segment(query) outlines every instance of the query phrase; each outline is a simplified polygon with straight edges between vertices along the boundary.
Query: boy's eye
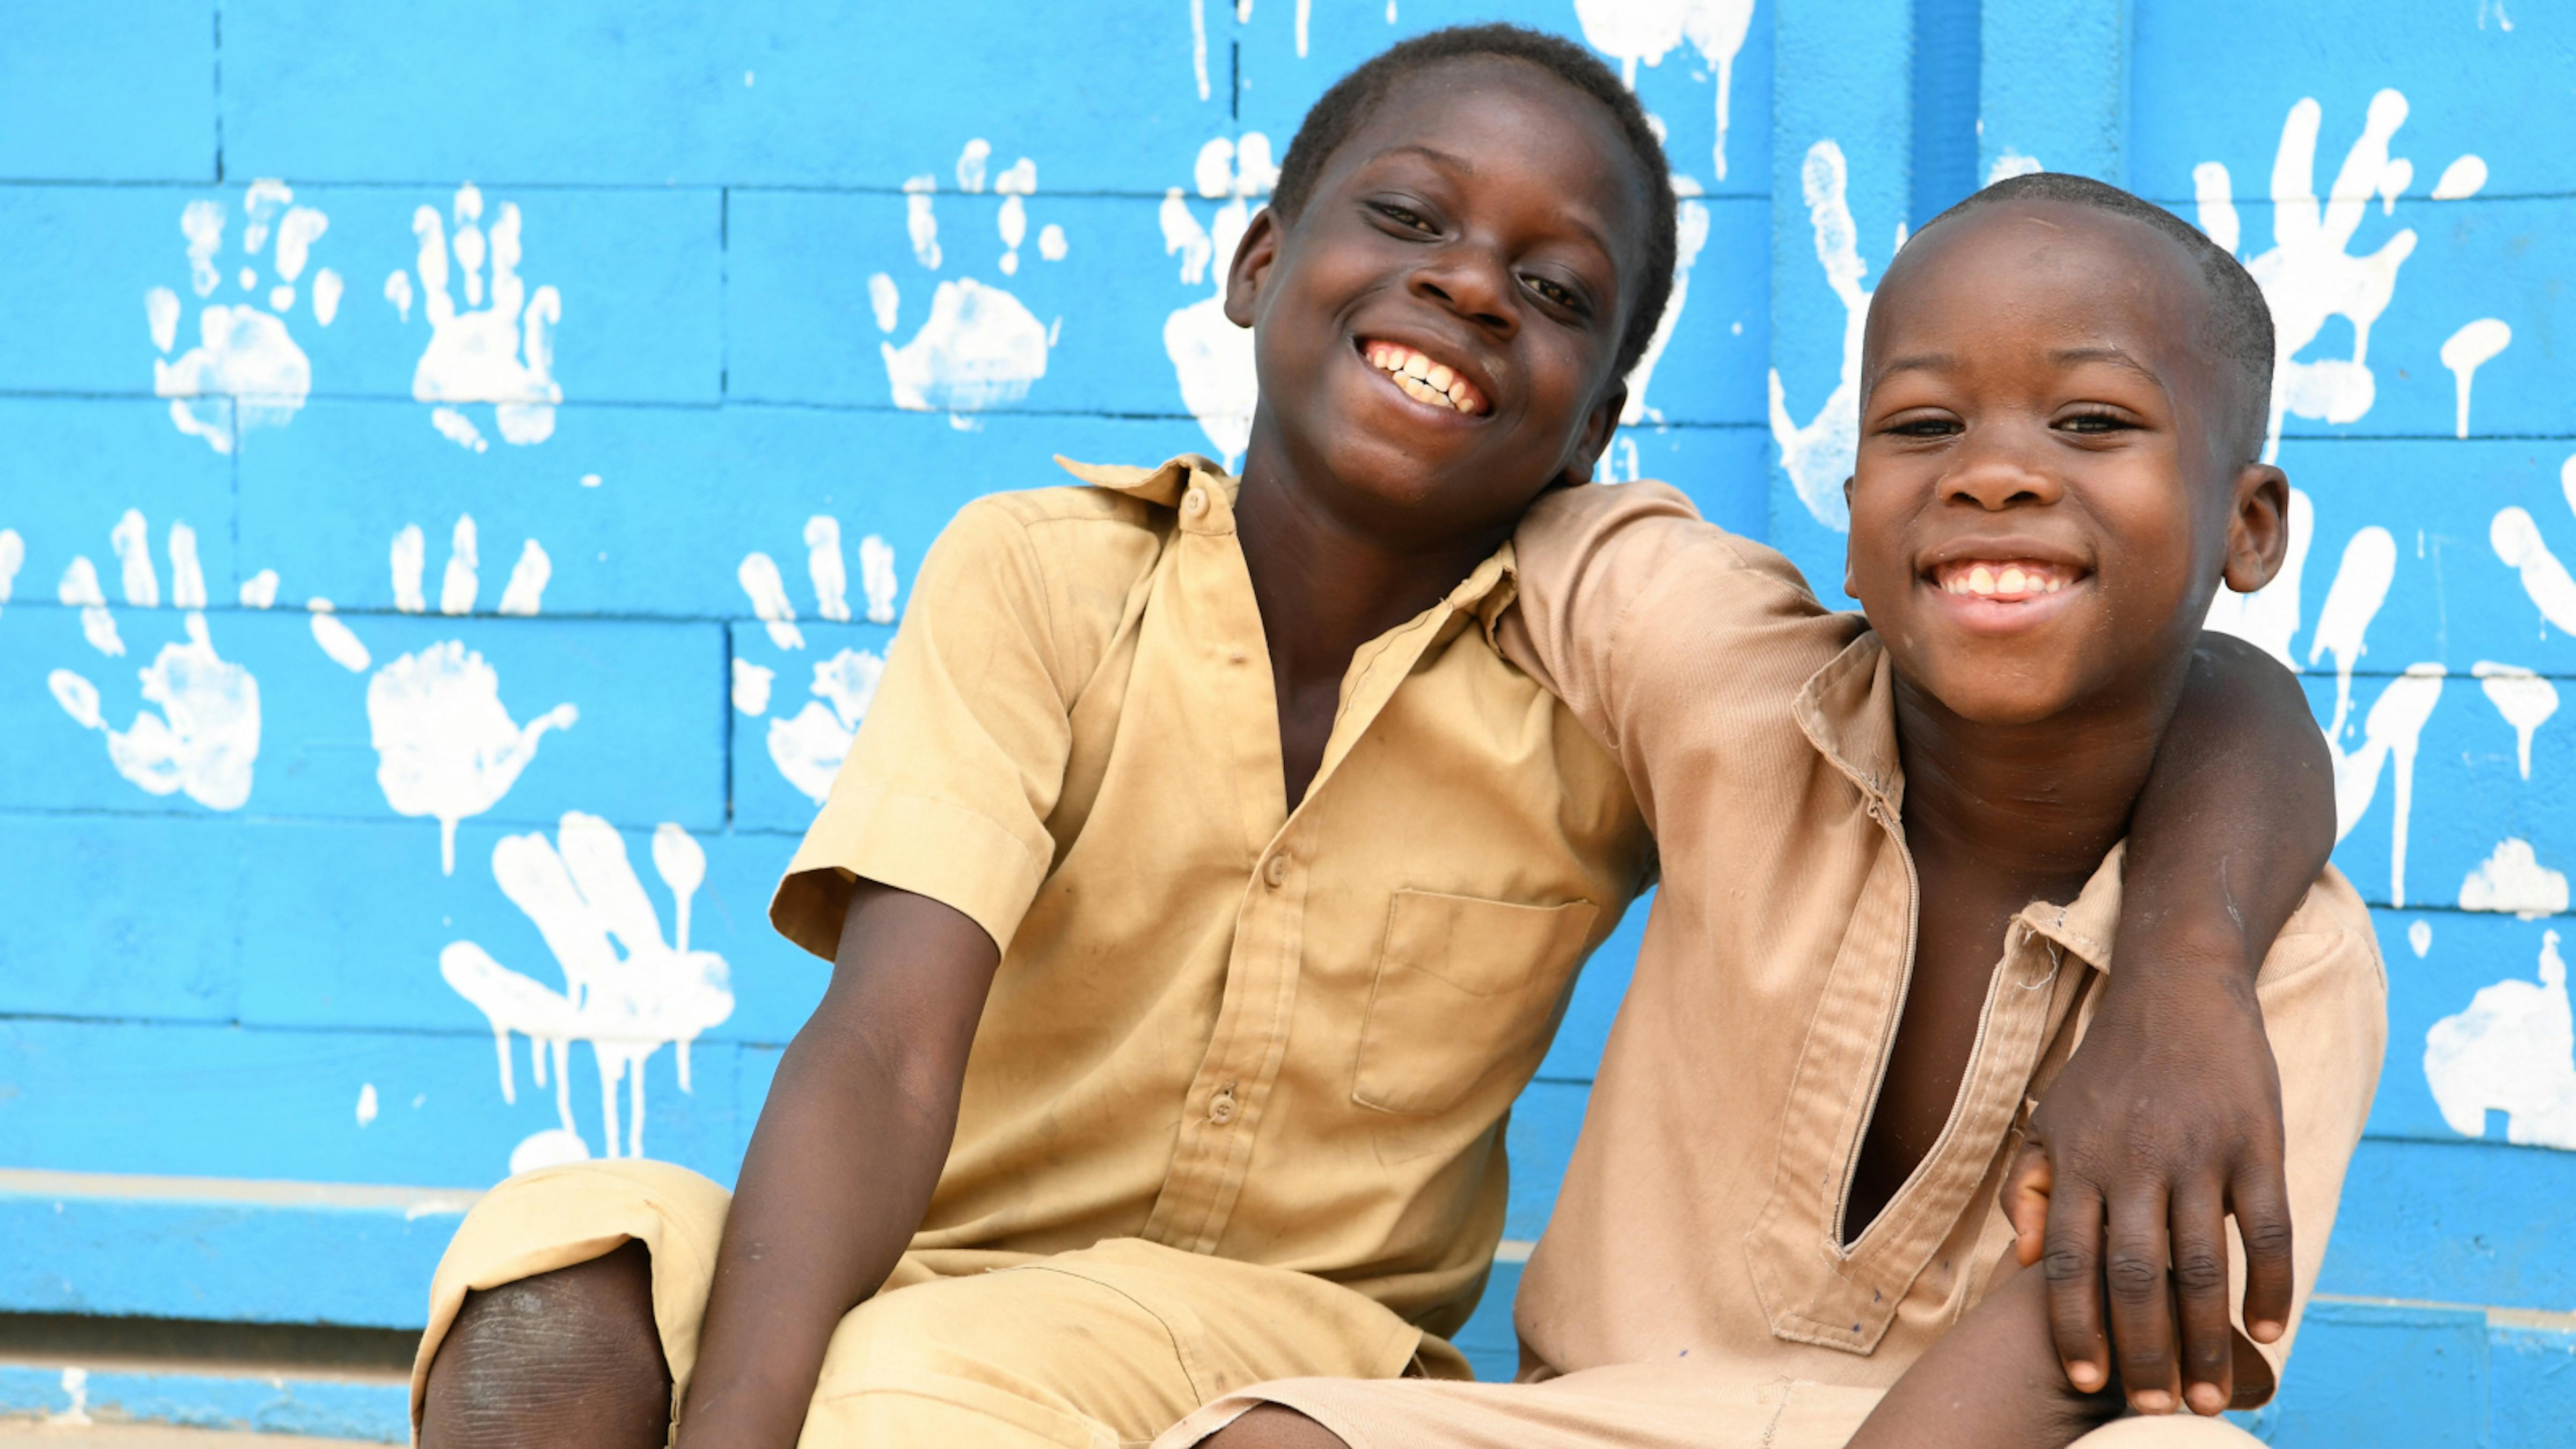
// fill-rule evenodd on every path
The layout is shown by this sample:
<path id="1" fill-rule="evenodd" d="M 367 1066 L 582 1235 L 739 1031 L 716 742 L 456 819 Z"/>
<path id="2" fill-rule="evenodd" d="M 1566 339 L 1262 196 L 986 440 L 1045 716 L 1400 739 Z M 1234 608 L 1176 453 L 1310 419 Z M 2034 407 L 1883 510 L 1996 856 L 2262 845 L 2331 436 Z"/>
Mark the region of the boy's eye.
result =
<path id="1" fill-rule="evenodd" d="M 1389 202 L 1373 203 L 1378 212 L 1400 226 L 1428 233 L 1434 230 L 1430 223 L 1418 212 L 1401 204 Z"/>
<path id="2" fill-rule="evenodd" d="M 1931 438 L 1952 436 L 1962 431 L 1962 426 L 1956 418 L 1936 416 L 1926 416 L 1900 420 L 1888 426 L 1884 431 L 1897 436 L 1915 438 Z"/>
<path id="3" fill-rule="evenodd" d="M 1526 285 L 1548 302 L 1559 307 L 1573 309 L 1580 307 L 1580 300 L 1568 287 L 1543 277 L 1531 277 L 1526 279 Z"/>
<path id="4" fill-rule="evenodd" d="M 2072 432 L 2090 434 L 2103 434 L 2132 429 L 2135 425 L 2123 416 L 2106 411 L 2077 412 L 2061 419 L 2058 424 L 2061 429 Z"/>

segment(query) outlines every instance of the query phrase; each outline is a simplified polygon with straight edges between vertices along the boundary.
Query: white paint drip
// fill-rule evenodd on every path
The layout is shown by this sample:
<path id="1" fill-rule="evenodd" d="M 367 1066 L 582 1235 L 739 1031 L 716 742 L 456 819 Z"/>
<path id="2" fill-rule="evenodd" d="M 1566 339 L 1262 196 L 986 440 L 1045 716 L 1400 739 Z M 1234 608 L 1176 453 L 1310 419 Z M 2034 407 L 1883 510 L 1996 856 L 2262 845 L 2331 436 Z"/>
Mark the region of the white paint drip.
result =
<path id="1" fill-rule="evenodd" d="M 895 601 L 899 587 L 893 547 L 881 537 L 873 534 L 863 537 L 860 547 L 863 595 L 866 601 L 866 618 L 870 623 L 889 624 L 896 620 Z"/>
<path id="2" fill-rule="evenodd" d="M 1207 65 L 1207 42 L 1204 9 L 1204 0 L 1190 0 L 1193 68 L 1198 97 L 1203 103 L 1210 98 L 1210 83 Z"/>
<path id="3" fill-rule="evenodd" d="M 2509 506 L 2496 513 L 2490 528 L 2491 547 L 2504 564 L 2518 571 L 2525 592 L 2547 621 L 2567 633 L 2576 634 L 2576 580 L 2547 546 L 2532 516 L 2519 506 Z"/>
<path id="4" fill-rule="evenodd" d="M 1577 18 L 1588 44 L 1621 63 L 1623 79 L 1633 91 L 1638 63 L 1653 67 L 1686 39 L 1716 73 L 1714 175 L 1722 182 L 1727 176 L 1726 146 L 1730 121 L 1732 67 L 1748 35 L 1755 0 L 1574 0 Z"/>
<path id="5" fill-rule="evenodd" d="M 499 698 L 497 672 L 460 641 L 449 640 L 397 658 L 371 677 L 366 697 L 372 742 L 379 755 L 378 781 L 391 808 L 405 816 L 437 818 L 441 825 L 442 871 L 453 874 L 454 838 L 457 823 L 496 805 L 535 756 L 543 732 L 573 726 L 579 715 L 573 704 L 561 704 L 521 726 L 512 720 Z"/>
<path id="6" fill-rule="evenodd" d="M 64 1428 L 86 1428 L 94 1426 L 94 1420 L 86 1411 L 88 1399 L 88 1370 L 80 1367 L 66 1367 L 61 1372 L 60 1383 L 68 1404 L 62 1411 L 48 1413 L 46 1423 L 50 1426 Z"/>
<path id="7" fill-rule="evenodd" d="M 493 850 L 493 873 L 504 894 L 539 928 L 564 981 L 560 991 L 501 964 L 475 942 L 457 940 L 440 953 L 440 975 L 485 1016 L 493 1031 L 503 1100 L 515 1103 L 511 1036 L 527 1036 L 536 1086 L 545 1086 L 550 1055 L 559 1125 L 523 1141 L 511 1155 L 512 1172 L 590 1156 L 570 1105 L 567 1052 L 574 1040 L 590 1044 L 600 1080 L 603 1156 L 642 1157 L 647 1111 L 645 1064 L 665 1043 L 674 1046 L 679 1088 L 691 1092 L 689 1046 L 696 1036 L 729 1018 L 734 1002 L 727 963 L 719 954 L 689 948 L 690 902 L 705 877 L 704 850 L 676 824 L 666 823 L 655 832 L 651 852 L 655 869 L 675 898 L 674 933 L 668 939 L 614 826 L 596 816 L 567 811 L 552 843 L 541 833 L 505 837 Z M 622 1129 L 618 1088 L 626 1087 Z"/>
<path id="8" fill-rule="evenodd" d="M 14 529 L 0 528 L 0 610 L 4 610 L 12 595 L 15 579 L 23 564 L 25 551 L 23 539 Z"/>
<path id="9" fill-rule="evenodd" d="M 825 800 L 876 690 L 885 664 L 881 657 L 865 649 L 847 649 L 814 665 L 811 691 L 814 696 L 792 719 L 772 719 L 767 734 L 768 753 L 784 778 L 818 804 Z"/>
<path id="10" fill-rule="evenodd" d="M 1710 218 L 1707 207 L 1697 199 L 1702 193 L 1697 181 L 1684 175 L 1671 178 L 1678 200 L 1675 268 L 1667 305 L 1647 346 L 1626 378 L 1628 393 L 1620 421 L 1624 426 L 1646 420 L 1661 421 L 1662 413 L 1649 407 L 1645 397 L 1654 370 L 1681 317 L 1688 298 L 1690 274 L 1709 236 Z"/>
<path id="11" fill-rule="evenodd" d="M 2399 269 L 2417 244 L 2415 231 L 2403 228 L 2372 254 L 2356 257 L 2347 250 L 2370 199 L 2379 195 L 2388 210 L 2412 174 L 2411 163 L 2388 156 L 2389 140 L 2407 117 L 2407 100 L 2395 89 L 2382 89 L 2370 101 L 2362 134 L 2348 153 L 2322 208 L 2313 189 L 2315 150 L 2322 112 L 2314 98 L 2302 98 L 2288 112 L 2270 180 L 2275 245 L 2245 262 L 2272 310 L 2276 329 L 2276 365 L 2264 462 L 2275 460 L 2285 414 L 2345 424 L 2361 419 L 2375 399 L 2375 378 L 2366 361 L 2370 328 L 2392 298 Z M 2222 162 L 2201 163 L 2194 172 L 2200 226 L 2214 241 L 2233 253 L 2241 240 L 2230 175 Z M 2351 356 L 2300 361 L 2298 355 L 2319 337 L 2326 321 L 2339 315 L 2352 326 Z"/>
<path id="12" fill-rule="evenodd" d="M 2439 356 L 2444 366 L 2454 373 L 2456 382 L 2456 436 L 2462 440 L 2468 437 L 2473 376 L 2478 368 L 2502 352 L 2511 343 L 2511 327 L 2499 318 L 2482 318 L 2464 325 L 2440 346 Z"/>
<path id="13" fill-rule="evenodd" d="M 370 1125 L 379 1115 L 378 1095 L 373 1083 L 363 1083 L 355 1107 L 355 1123 L 362 1129 Z"/>
<path id="14" fill-rule="evenodd" d="M 2553 715 L 2559 704 L 2558 692 L 2550 681 L 2527 668 L 2481 660 L 2473 664 L 2472 675 L 2480 680 L 2485 695 L 2516 734 L 2519 775 L 2527 782 L 2531 777 L 2533 736 L 2540 725 Z"/>
<path id="15" fill-rule="evenodd" d="M 2427 1033 L 2424 1064 L 2427 1083 L 2447 1125 L 2465 1137 L 2484 1137 L 2488 1112 L 2507 1113 L 2506 1140 L 2514 1144 L 2576 1149 L 2576 1021 L 2572 1021 L 2564 961 L 2560 958 L 2558 931 L 2544 931 L 2536 982 L 2515 977 L 2480 989 L 2464 1012 L 2438 1020 Z"/>
<path id="16" fill-rule="evenodd" d="M 2457 901 L 2462 911 L 2509 912 L 2526 921 L 2566 912 L 2570 900 L 2567 875 L 2539 864 L 2533 844 L 2520 838 L 2507 838 L 2465 878 Z"/>
<path id="17" fill-rule="evenodd" d="M 507 444 L 532 445 L 550 438 L 562 389 L 552 376 L 552 330 L 561 320 L 562 300 L 554 285 L 541 285 L 530 292 L 519 275 L 522 219 L 516 203 L 502 203 L 488 236 L 479 225 L 483 205 L 480 191 L 469 182 L 458 189 L 453 205 L 454 234 L 451 240 L 436 208 L 424 204 L 414 214 L 419 285 L 431 337 L 415 369 L 412 392 L 417 401 L 433 404 L 432 424 L 441 434 L 478 453 L 489 447 L 481 431 L 457 404 L 490 404 L 496 429 Z M 386 283 L 386 294 L 407 322 L 412 287 L 397 274 Z M 459 311 L 450 293 L 449 252 L 453 251 L 468 310 Z M 487 241 L 490 264 L 490 306 L 483 306 Z"/>
<path id="18" fill-rule="evenodd" d="M 258 256 L 275 224 L 279 241 L 272 258 L 277 283 L 266 291 L 267 310 L 250 303 L 207 305 L 198 316 L 198 345 L 173 359 L 182 304 L 172 289 L 154 286 L 145 293 L 147 324 L 158 357 L 153 362 L 155 395 L 169 400 L 172 420 L 183 434 L 201 437 L 218 453 L 231 453 L 238 432 L 258 426 L 284 426 L 302 406 L 311 388 L 311 361 L 291 336 L 285 319 L 312 246 L 328 227 L 326 214 L 308 207 L 288 207 L 292 190 L 275 180 L 259 180 L 245 191 L 244 256 Z M 180 228 L 187 245 L 191 289 L 200 300 L 211 297 L 221 282 L 213 257 L 220 250 L 225 222 L 220 203 L 200 199 L 183 207 Z M 336 313 L 340 280 L 326 268 L 314 278 L 313 313 L 317 325 L 328 326 Z M 245 291 L 257 290 L 257 270 L 244 266 L 238 280 Z"/>
<path id="19" fill-rule="evenodd" d="M 1802 187 L 1826 280 L 1846 311 L 1839 381 L 1815 417 L 1803 426 L 1794 423 L 1787 409 L 1783 382 L 1776 366 L 1769 372 L 1769 422 L 1785 470 L 1802 502 L 1818 523 L 1837 532 L 1849 532 L 1849 520 L 1842 485 L 1852 472 L 1856 451 L 1859 370 L 1866 317 L 1871 293 L 1860 285 L 1867 265 L 1857 253 L 1856 228 L 1847 203 L 1847 167 L 1838 143 L 1826 138 L 1808 150 L 1802 168 Z"/>
<path id="20" fill-rule="evenodd" d="M 241 808 L 251 791 L 260 732 L 259 689 L 250 671 L 216 653 L 204 615 L 206 592 L 192 528 L 175 521 L 167 532 L 174 606 L 183 610 L 183 641 L 165 644 L 138 676 L 145 709 L 121 732 L 107 725 L 96 686 L 72 669 L 54 669 L 47 685 L 60 707 L 80 727 L 103 734 L 112 767 L 129 782 L 158 797 L 181 793 L 215 811 Z M 110 531 L 126 601 L 132 607 L 157 608 L 162 598 L 149 553 L 147 524 L 139 510 L 128 509 Z M 95 568 L 86 557 L 75 556 L 58 591 L 62 603 L 80 608 L 85 639 L 100 654 L 120 658 L 126 651 L 100 590 Z"/>
<path id="21" fill-rule="evenodd" d="M 982 138 L 974 138 L 965 143 L 956 166 L 956 177 L 960 191 L 968 193 L 980 193 L 985 189 L 986 171 L 991 151 L 990 143 Z"/>
<path id="22" fill-rule="evenodd" d="M 2356 661 L 2366 653 L 2365 633 L 2383 605 L 2392 582 L 2396 561 L 2396 545 L 2389 531 L 2373 524 L 2360 530 L 2349 540 L 2311 641 L 2307 662 L 2313 665 L 2323 655 L 2332 654 L 2337 672 L 2337 698 L 2331 737 L 2340 740 L 2349 711 L 2351 677 Z"/>
<path id="23" fill-rule="evenodd" d="M 924 175 L 908 179 L 905 183 L 908 234 L 916 259 L 923 267 L 935 270 L 941 265 L 942 255 L 937 239 L 937 226 L 932 198 L 936 190 L 936 177 Z"/>
<path id="24" fill-rule="evenodd" d="M 2447 670 L 2437 663 L 2417 663 L 2385 687 L 2363 723 L 2363 748 L 2347 757 L 2334 737 L 2327 741 L 2336 768 L 2339 840 L 2367 810 L 2375 794 L 2381 760 L 2394 758 L 2391 838 L 2391 906 L 2402 907 L 2405 902 L 2405 864 L 2411 816 L 2413 770 L 2421 731 L 2439 700 Z"/>
<path id="25" fill-rule="evenodd" d="M 2433 941 L 2433 929 L 2429 922 L 2420 918 L 2408 925 L 2407 938 L 2411 950 L 2419 960 L 2428 955 Z"/>
<path id="26" fill-rule="evenodd" d="M 1180 187 L 1168 188 L 1158 216 L 1167 256 L 1179 255 L 1179 281 L 1186 287 L 1210 283 L 1210 293 L 1168 314 L 1162 337 L 1184 405 L 1230 469 L 1246 450 L 1259 392 L 1252 334 L 1224 316 L 1227 267 L 1261 198 L 1275 186 L 1277 175 L 1266 134 L 1250 131 L 1238 141 L 1220 136 L 1203 144 L 1194 163 L 1193 184 L 1202 199 L 1222 201 L 1204 225 L 1192 211 Z"/>
<path id="27" fill-rule="evenodd" d="M 749 716 L 760 716 L 767 712 L 776 671 L 736 656 L 731 662 L 731 701 L 736 710 Z"/>
<path id="28" fill-rule="evenodd" d="M 1041 258 L 1051 262 L 1064 260 L 1068 249 L 1067 237 L 1059 224 L 1049 223 L 1040 229 L 1038 247 Z"/>
<path id="29" fill-rule="evenodd" d="M 2464 154 L 2452 162 L 2439 177 L 2431 193 L 2433 200 L 2463 199 L 2474 195 L 2482 189 L 2488 178 L 2488 167 L 2481 157 L 2474 154 Z"/>
<path id="30" fill-rule="evenodd" d="M 273 607 L 281 581 L 274 569 L 263 569 L 242 583 L 238 590 L 238 601 L 242 607 L 263 610 Z"/>

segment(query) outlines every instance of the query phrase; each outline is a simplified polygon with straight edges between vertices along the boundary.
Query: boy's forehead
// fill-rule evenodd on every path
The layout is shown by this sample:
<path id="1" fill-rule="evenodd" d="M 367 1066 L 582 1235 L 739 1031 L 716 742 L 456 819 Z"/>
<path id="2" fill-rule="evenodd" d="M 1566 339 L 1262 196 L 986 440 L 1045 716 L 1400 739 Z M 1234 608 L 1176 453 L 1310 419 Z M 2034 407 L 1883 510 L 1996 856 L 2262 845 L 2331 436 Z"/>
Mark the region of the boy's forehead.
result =
<path id="1" fill-rule="evenodd" d="M 1927 333 L 1958 333 L 1964 338 L 1996 334 L 2010 325 L 2111 335 L 2128 340 L 2146 366 L 2189 358 L 2210 301 L 2195 264 L 2175 241 L 2136 219 L 2069 202 L 2034 200 L 2002 202 L 1962 213 L 1913 239 L 1897 257 L 1872 301 L 1865 348 L 1872 374 L 1889 344 L 1919 344 Z"/>
<path id="2" fill-rule="evenodd" d="M 1616 121 L 1598 100 L 1533 64 L 1509 57 L 1463 56 L 1433 62 L 1395 78 L 1327 164 L 1327 174 L 1343 176 L 1395 152 L 1429 156 L 1470 171 L 1526 164 L 1554 172 L 1568 199 L 1584 202 L 1627 231 L 1624 209 L 1644 210 L 1637 168 Z"/>

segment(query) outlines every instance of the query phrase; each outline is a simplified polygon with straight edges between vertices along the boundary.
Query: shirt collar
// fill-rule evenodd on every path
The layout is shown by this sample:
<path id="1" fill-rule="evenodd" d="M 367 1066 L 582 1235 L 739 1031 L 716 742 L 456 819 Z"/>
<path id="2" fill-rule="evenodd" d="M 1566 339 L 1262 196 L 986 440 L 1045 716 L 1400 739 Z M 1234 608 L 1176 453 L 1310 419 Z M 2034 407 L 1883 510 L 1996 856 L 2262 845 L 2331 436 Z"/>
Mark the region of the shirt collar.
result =
<path id="1" fill-rule="evenodd" d="M 1196 518 L 1183 518 L 1183 528 L 1189 532 L 1232 533 L 1233 508 L 1242 480 L 1202 454 L 1180 454 L 1151 469 L 1129 465 L 1083 463 L 1057 454 L 1053 461 L 1082 482 L 1127 495 L 1180 513 L 1193 486 L 1205 487 L 1205 511 Z M 1490 639 L 1499 618 L 1516 594 L 1516 555 L 1508 539 L 1444 597 L 1442 609 L 1475 615 Z"/>
<path id="2" fill-rule="evenodd" d="M 1875 633 L 1864 629 L 1852 643 L 1808 680 L 1795 702 L 1795 715 L 1812 745 L 1891 818 L 1900 818 L 1904 782 L 1896 738 L 1891 662 Z M 2035 901 L 2016 916 L 2031 932 L 2072 952 L 2096 969 L 2108 973 L 2122 897 L 2125 840 L 2110 849 L 2071 905 Z"/>

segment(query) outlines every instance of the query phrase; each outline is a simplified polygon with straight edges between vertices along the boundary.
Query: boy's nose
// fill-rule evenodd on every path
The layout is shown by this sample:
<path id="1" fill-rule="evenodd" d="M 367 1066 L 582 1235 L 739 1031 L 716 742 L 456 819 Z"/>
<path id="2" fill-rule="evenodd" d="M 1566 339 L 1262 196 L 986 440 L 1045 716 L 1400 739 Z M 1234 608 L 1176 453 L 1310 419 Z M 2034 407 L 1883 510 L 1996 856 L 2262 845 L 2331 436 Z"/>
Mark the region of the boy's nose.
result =
<path id="1" fill-rule="evenodd" d="M 1963 452 L 1938 482 L 1938 501 L 1967 503 L 1991 512 L 2019 506 L 2044 506 L 2058 502 L 2064 492 L 2062 481 L 2009 446 L 1971 447 Z"/>
<path id="2" fill-rule="evenodd" d="M 1517 330 L 1518 310 L 1509 269 L 1490 259 L 1453 249 L 1439 257 L 1426 260 L 1413 274 L 1409 290 L 1505 338 Z"/>

